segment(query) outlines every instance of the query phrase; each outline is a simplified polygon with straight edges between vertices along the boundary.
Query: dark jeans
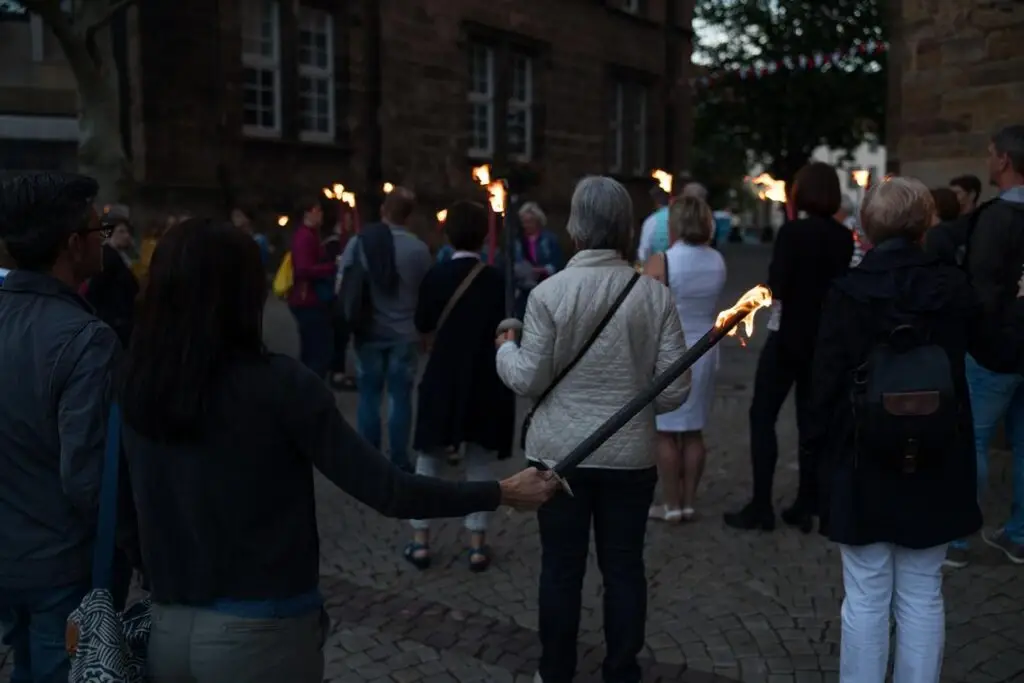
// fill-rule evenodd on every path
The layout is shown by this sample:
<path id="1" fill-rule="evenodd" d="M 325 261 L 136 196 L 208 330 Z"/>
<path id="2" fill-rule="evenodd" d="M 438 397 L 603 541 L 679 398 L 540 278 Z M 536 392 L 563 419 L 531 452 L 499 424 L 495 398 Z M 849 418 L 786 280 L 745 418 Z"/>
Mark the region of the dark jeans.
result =
<path id="1" fill-rule="evenodd" d="M 325 377 L 331 364 L 332 357 L 333 335 L 330 313 L 326 307 L 291 307 L 290 309 L 296 321 L 300 338 L 300 359 L 302 363 L 320 377 Z"/>
<path id="2" fill-rule="evenodd" d="M 0 588 L 0 620 L 4 633 L 3 642 L 13 650 L 14 666 L 9 683 L 67 683 L 71 665 L 65 648 L 66 620 L 90 589 L 85 583 L 56 588 L 20 590 Z"/>
<path id="3" fill-rule="evenodd" d="M 772 510 L 773 480 L 778 458 L 778 446 L 776 424 L 781 409 L 791 389 L 796 386 L 796 413 L 798 432 L 805 435 L 811 391 L 811 365 L 808 359 L 797 361 L 790 359 L 781 351 L 778 334 L 772 331 L 767 338 L 759 359 L 755 377 L 752 403 L 749 411 L 751 452 L 753 471 L 753 503 L 761 510 Z M 817 501 L 815 490 L 816 477 L 812 459 L 802 446 L 799 451 L 800 480 L 798 499 L 813 506 Z"/>
<path id="4" fill-rule="evenodd" d="M 537 511 L 542 548 L 542 564 L 539 593 L 539 633 L 542 649 L 539 672 L 544 683 L 571 683 L 577 664 L 577 640 L 581 610 L 581 594 L 588 556 L 591 523 L 593 523 L 597 559 L 604 581 L 603 610 L 606 656 L 603 666 L 603 680 L 607 683 L 639 683 L 642 674 L 636 658 L 644 645 L 647 604 L 647 588 L 643 553 L 648 511 L 657 481 L 657 469 L 631 470 L 582 469 L 573 472 L 568 478 L 575 497 L 560 493 Z"/>
<path id="5" fill-rule="evenodd" d="M 376 448 L 380 450 L 382 443 L 381 403 L 386 389 L 388 400 L 388 438 L 389 456 L 392 463 L 409 471 L 413 467 L 409 457 L 409 444 L 413 423 L 413 406 L 412 401 L 419 360 L 416 342 L 371 342 L 356 344 L 357 378 L 359 397 L 357 420 L 359 433 Z"/>
<path id="6" fill-rule="evenodd" d="M 333 350 L 332 361 L 330 367 L 331 372 L 336 373 L 345 373 L 347 364 L 347 352 L 350 339 L 350 331 L 347 321 L 341 316 L 332 316 L 333 338 Z"/>

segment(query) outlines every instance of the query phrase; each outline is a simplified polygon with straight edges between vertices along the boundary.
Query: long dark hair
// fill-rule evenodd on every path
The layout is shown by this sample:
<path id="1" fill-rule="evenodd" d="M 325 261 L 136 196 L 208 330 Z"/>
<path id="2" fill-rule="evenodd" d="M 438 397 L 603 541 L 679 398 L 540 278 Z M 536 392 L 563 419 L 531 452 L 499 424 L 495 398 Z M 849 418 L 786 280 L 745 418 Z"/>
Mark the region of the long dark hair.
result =
<path id="1" fill-rule="evenodd" d="M 119 395 L 126 424 L 146 438 L 167 443 L 200 439 L 212 395 L 223 369 L 236 359 L 263 355 L 262 318 L 267 286 L 258 246 L 249 235 L 228 223 L 190 217 L 165 234 L 153 254 L 147 289 L 120 377 Z"/>

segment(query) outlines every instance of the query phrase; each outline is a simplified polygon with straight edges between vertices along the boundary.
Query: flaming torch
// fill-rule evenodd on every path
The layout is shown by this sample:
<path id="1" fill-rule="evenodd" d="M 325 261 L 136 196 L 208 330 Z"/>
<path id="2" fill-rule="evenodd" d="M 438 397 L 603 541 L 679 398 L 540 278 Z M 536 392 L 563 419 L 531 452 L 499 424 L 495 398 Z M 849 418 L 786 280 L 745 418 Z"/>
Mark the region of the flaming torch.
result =
<path id="1" fill-rule="evenodd" d="M 382 188 L 382 190 L 385 195 L 391 193 L 394 189 L 394 185 L 389 182 L 384 182 Z"/>
<path id="2" fill-rule="evenodd" d="M 651 172 L 651 177 L 657 181 L 660 188 L 669 195 L 671 196 L 672 192 L 673 180 L 672 175 L 664 170 L 657 169 Z"/>
<path id="3" fill-rule="evenodd" d="M 443 225 L 446 221 L 448 212 L 447 209 L 441 209 L 436 214 L 436 218 L 439 224 Z"/>
<path id="4" fill-rule="evenodd" d="M 564 490 L 571 496 L 571 490 L 564 478 L 639 413 L 673 382 L 726 336 L 737 336 L 738 327 L 742 324 L 745 335 L 750 336 L 753 331 L 753 320 L 755 312 L 772 304 L 771 292 L 768 288 L 760 285 L 748 291 L 731 307 L 719 313 L 714 327 L 691 347 L 661 375 L 579 444 L 561 461 L 551 469 L 559 478 Z"/>
<path id="5" fill-rule="evenodd" d="M 347 212 L 352 216 L 354 231 L 358 234 L 361 230 L 360 218 L 356 206 L 356 200 L 355 193 L 350 191 L 344 191 L 339 194 L 339 198 L 341 205 L 347 207 Z"/>
<path id="6" fill-rule="evenodd" d="M 488 263 L 493 265 L 497 248 L 497 216 L 504 215 L 505 209 L 506 190 L 503 182 L 499 180 L 491 180 L 490 165 L 485 164 L 472 169 L 472 178 L 487 190 L 491 210 L 488 216 L 488 238 L 489 246 Z"/>
<path id="7" fill-rule="evenodd" d="M 289 222 L 289 217 L 286 215 L 280 215 L 277 219 L 277 225 L 282 228 L 287 226 Z"/>

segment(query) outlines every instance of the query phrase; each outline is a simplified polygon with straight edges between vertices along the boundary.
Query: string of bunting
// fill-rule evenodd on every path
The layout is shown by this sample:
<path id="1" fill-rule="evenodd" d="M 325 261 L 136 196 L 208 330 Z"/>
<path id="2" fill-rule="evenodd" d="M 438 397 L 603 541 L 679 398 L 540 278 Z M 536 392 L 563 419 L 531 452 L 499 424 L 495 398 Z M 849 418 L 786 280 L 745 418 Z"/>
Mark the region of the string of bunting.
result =
<path id="1" fill-rule="evenodd" d="M 887 42 L 871 40 L 859 43 L 845 51 L 837 50 L 830 53 L 821 52 L 808 55 L 788 56 L 776 61 L 760 63 L 754 65 L 712 73 L 692 81 L 695 86 L 708 87 L 728 77 L 737 77 L 741 80 L 764 77 L 782 71 L 820 69 L 827 65 L 832 65 L 857 56 L 877 55 L 888 50 L 889 46 Z"/>

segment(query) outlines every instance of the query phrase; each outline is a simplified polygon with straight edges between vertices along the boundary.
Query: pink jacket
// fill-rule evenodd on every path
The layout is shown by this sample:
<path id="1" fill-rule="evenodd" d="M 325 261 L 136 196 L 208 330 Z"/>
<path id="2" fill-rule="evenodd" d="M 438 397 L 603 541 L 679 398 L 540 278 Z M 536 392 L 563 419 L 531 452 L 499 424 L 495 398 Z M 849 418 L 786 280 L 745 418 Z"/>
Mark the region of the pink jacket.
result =
<path id="1" fill-rule="evenodd" d="M 319 280 L 325 280 L 332 283 L 335 275 L 335 264 L 329 261 L 320 240 L 318 231 L 303 224 L 295 232 L 292 238 L 291 249 L 294 283 L 288 297 L 288 305 L 295 307 L 317 307 L 325 304 L 317 298 L 313 285 Z"/>

